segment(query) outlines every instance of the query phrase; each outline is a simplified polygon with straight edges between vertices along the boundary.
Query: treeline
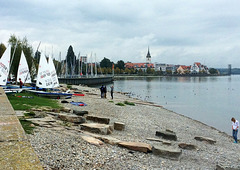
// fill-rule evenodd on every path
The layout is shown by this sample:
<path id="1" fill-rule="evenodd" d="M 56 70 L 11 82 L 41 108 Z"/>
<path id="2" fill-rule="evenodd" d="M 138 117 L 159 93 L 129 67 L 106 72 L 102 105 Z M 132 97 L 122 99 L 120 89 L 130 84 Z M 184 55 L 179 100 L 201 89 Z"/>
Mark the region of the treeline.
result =
<path id="1" fill-rule="evenodd" d="M 11 35 L 8 41 L 8 45 L 11 45 L 11 57 L 10 74 L 16 77 L 20 59 L 21 53 L 23 51 L 26 57 L 30 70 L 30 72 L 32 72 L 31 76 L 33 77 L 36 71 L 36 68 L 37 64 L 33 57 L 33 49 L 31 45 L 30 46 L 26 37 L 25 37 L 22 39 L 18 38 L 14 35 Z M 8 46 L 2 43 L 0 45 L 0 57 L 2 56 L 7 47 Z"/>

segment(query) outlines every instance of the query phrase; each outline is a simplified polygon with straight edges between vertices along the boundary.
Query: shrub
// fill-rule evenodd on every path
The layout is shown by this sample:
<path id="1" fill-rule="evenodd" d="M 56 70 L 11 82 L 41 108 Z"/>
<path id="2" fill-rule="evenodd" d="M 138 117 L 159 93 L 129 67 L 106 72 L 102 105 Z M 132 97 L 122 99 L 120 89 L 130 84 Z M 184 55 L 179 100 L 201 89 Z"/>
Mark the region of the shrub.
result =
<path id="1" fill-rule="evenodd" d="M 124 104 L 128 105 L 135 106 L 135 103 L 130 102 L 126 101 L 124 101 Z"/>
<path id="2" fill-rule="evenodd" d="M 115 105 L 121 106 L 125 106 L 125 104 L 118 102 L 120 103 L 118 103 Z"/>

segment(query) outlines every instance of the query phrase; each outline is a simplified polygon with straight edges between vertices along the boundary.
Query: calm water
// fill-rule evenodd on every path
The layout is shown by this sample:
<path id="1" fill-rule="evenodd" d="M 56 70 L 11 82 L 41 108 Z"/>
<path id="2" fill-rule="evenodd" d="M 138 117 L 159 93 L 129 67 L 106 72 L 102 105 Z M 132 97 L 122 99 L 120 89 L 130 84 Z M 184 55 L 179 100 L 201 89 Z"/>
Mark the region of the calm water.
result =
<path id="1" fill-rule="evenodd" d="M 132 97 L 136 97 L 140 99 L 150 101 L 158 104 L 168 109 L 200 121 L 205 123 L 229 134 L 231 134 L 231 117 L 236 117 L 239 121 L 240 117 L 240 100 L 239 96 L 240 92 L 240 75 L 233 76 L 211 77 L 172 77 L 130 78 L 124 78 L 120 80 L 114 81 L 114 91 L 129 92 Z M 107 85 L 109 90 L 110 86 Z"/>

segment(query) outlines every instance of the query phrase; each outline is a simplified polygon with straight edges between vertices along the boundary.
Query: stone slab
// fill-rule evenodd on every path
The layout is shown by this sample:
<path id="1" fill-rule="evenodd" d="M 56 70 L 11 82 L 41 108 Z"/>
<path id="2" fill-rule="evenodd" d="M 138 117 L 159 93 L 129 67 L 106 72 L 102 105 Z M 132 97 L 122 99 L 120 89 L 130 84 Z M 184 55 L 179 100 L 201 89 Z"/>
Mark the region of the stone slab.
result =
<path id="1" fill-rule="evenodd" d="M 69 115 L 63 114 L 59 114 L 58 117 L 59 118 L 63 121 L 67 121 L 68 122 L 80 124 L 81 123 L 85 123 L 86 121 L 87 120 L 83 117 L 75 115 Z"/>
<path id="2" fill-rule="evenodd" d="M 152 151 L 152 146 L 148 144 L 139 142 L 121 142 L 117 145 L 130 149 L 131 150 L 143 152 L 147 153 L 148 152 Z"/>
<path id="3" fill-rule="evenodd" d="M 192 144 L 186 143 L 179 143 L 178 146 L 183 149 L 190 150 L 196 150 L 197 148 L 198 147 Z"/>
<path id="4" fill-rule="evenodd" d="M 100 140 L 104 142 L 112 145 L 116 145 L 120 143 L 120 142 L 124 142 L 116 138 L 110 137 L 112 136 L 107 136 L 96 134 L 91 133 L 89 132 L 85 132 L 83 131 L 84 134 L 91 136 Z"/>
<path id="5" fill-rule="evenodd" d="M 152 149 L 153 154 L 156 155 L 160 156 L 161 157 L 170 159 L 175 160 L 179 160 L 180 156 L 181 156 L 182 152 L 181 150 L 177 148 L 169 147 L 158 145 L 154 145 Z"/>
<path id="6" fill-rule="evenodd" d="M 177 139 L 177 137 L 175 133 L 174 132 L 166 131 L 156 131 L 156 136 L 159 136 L 163 138 L 168 140 L 172 140 L 176 141 Z"/>
<path id="7" fill-rule="evenodd" d="M 103 145 L 103 142 L 98 139 L 95 138 L 90 136 L 81 136 L 83 140 L 87 141 L 88 143 L 93 144 L 99 146 L 99 145 Z"/>
<path id="8" fill-rule="evenodd" d="M 111 134 L 113 130 L 113 127 L 110 125 L 95 123 L 84 123 L 80 125 L 81 129 L 82 130 L 83 130 L 94 133 L 106 135 L 109 134 Z"/>
<path id="9" fill-rule="evenodd" d="M 109 118 L 100 117 L 91 115 L 90 115 L 85 118 L 88 120 L 90 120 L 98 123 L 105 124 L 109 124 L 110 120 Z"/>
<path id="10" fill-rule="evenodd" d="M 208 143 L 211 144 L 215 144 L 216 142 L 216 140 L 212 139 L 212 138 L 200 136 L 196 136 L 194 139 L 199 141 L 203 141 Z"/>

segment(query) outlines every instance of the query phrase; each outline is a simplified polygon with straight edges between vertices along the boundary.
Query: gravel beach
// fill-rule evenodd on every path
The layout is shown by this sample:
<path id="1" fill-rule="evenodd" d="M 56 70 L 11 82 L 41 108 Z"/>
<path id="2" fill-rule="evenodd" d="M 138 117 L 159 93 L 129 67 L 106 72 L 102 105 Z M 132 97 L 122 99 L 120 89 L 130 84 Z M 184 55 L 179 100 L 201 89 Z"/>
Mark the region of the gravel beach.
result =
<path id="1" fill-rule="evenodd" d="M 27 136 L 45 169 L 216 169 L 216 167 L 224 167 L 236 169 L 240 168 L 240 145 L 233 143 L 232 137 L 202 123 L 165 109 L 156 105 L 131 98 L 123 94 L 115 92 L 113 101 L 111 100 L 110 93 L 107 94 L 107 99 L 100 98 L 100 89 L 83 86 L 73 86 L 73 88 L 77 88 L 86 96 L 75 96 L 70 99 L 63 99 L 69 102 L 84 102 L 88 106 L 76 106 L 69 103 L 61 103 L 64 107 L 71 108 L 71 110 L 88 111 L 88 115 L 100 116 L 101 117 L 110 118 L 111 125 L 115 122 L 121 122 L 125 124 L 125 130 L 122 131 L 114 130 L 111 134 L 107 135 L 122 141 L 133 142 L 141 142 L 149 144 L 152 146 L 165 144 L 157 141 L 146 140 L 152 138 L 162 139 L 154 134 L 158 131 L 164 131 L 167 129 L 176 133 L 177 141 L 168 141 L 169 147 L 181 149 L 182 153 L 178 160 L 167 159 L 152 153 L 145 153 L 124 148 L 117 145 L 113 145 L 106 143 L 99 145 L 94 145 L 87 142 L 81 138 L 82 131 L 80 129 L 80 125 L 67 124 L 57 120 L 53 126 L 37 126 L 33 134 Z M 197 147 L 194 150 L 182 149 L 177 145 L 180 143 L 192 144 Z M 197 136 L 207 137 L 216 141 L 216 143 L 212 144 L 194 139 Z M 122 106 L 115 105 L 119 102 L 123 103 L 124 101 L 135 102 L 135 106 L 128 105 Z M 46 112 L 46 114 L 55 119 L 57 117 Z M 225 120 L 229 122 L 229 128 L 231 128 L 231 120 Z"/>

